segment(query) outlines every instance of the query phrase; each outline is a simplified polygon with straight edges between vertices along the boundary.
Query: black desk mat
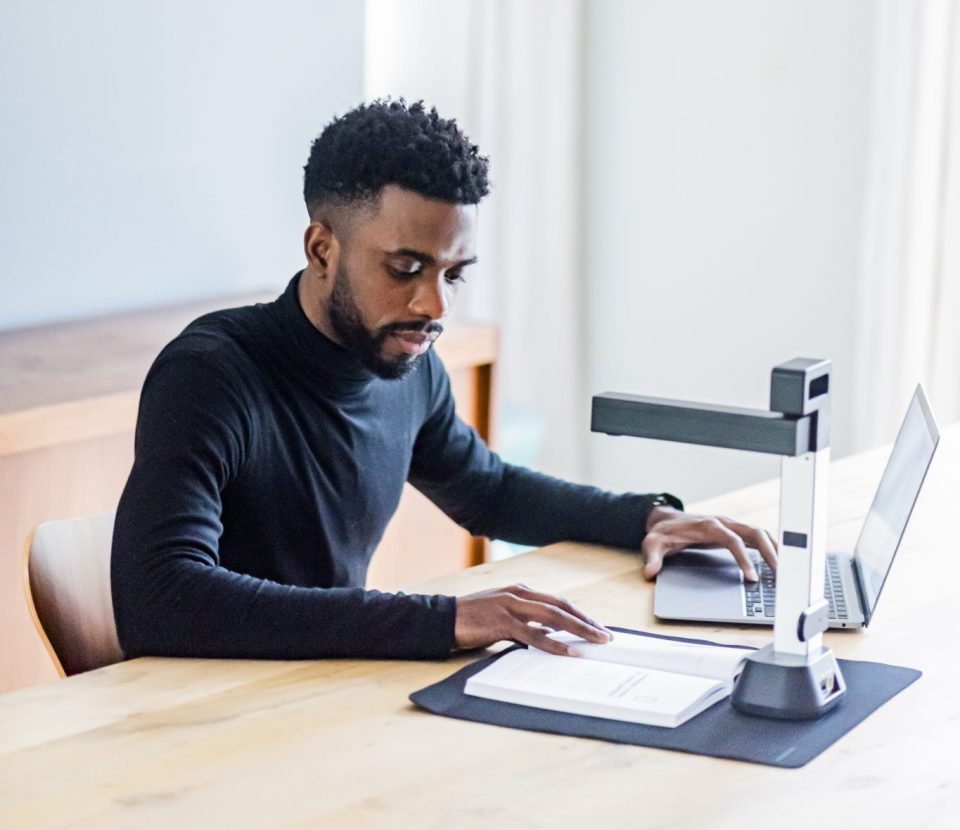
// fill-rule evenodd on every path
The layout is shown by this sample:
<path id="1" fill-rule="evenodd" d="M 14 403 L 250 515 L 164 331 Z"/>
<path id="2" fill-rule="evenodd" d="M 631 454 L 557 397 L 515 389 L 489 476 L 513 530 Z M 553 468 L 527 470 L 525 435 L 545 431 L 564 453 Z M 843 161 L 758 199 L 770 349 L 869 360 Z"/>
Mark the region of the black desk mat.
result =
<path id="1" fill-rule="evenodd" d="M 921 676 L 918 670 L 886 664 L 838 659 L 847 687 L 846 697 L 837 708 L 815 721 L 785 721 L 746 715 L 734 710 L 728 697 L 679 727 L 666 728 L 558 712 L 464 695 L 465 680 L 513 648 L 469 664 L 444 680 L 411 694 L 409 699 L 419 707 L 438 715 L 507 727 L 687 752 L 696 754 L 790 768 L 801 767 L 817 756 L 881 706 Z M 710 641 L 660 635 L 614 627 L 616 631 L 682 642 L 721 645 Z"/>

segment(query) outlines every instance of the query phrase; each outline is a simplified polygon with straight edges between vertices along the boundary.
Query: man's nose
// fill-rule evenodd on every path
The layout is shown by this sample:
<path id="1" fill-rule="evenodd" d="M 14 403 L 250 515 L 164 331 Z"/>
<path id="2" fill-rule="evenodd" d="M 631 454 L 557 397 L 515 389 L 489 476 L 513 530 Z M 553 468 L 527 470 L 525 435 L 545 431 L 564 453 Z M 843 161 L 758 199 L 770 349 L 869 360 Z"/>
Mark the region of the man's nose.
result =
<path id="1" fill-rule="evenodd" d="M 430 280 L 423 280 L 416 285 L 409 307 L 410 311 L 418 317 L 428 317 L 433 320 L 438 320 L 446 316 L 450 307 L 447 284 L 445 280 L 441 278 Z"/>

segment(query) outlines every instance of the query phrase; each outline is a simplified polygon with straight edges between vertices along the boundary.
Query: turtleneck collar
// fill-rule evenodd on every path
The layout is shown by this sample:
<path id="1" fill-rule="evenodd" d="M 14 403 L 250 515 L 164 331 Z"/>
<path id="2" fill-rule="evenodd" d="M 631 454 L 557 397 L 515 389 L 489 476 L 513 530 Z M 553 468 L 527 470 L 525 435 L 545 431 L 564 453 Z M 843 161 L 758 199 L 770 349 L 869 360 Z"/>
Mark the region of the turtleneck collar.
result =
<path id="1" fill-rule="evenodd" d="M 292 278 L 283 294 L 269 306 L 272 320 L 278 329 L 278 335 L 291 353 L 290 360 L 302 371 L 316 378 L 322 377 L 329 387 L 346 392 L 363 390 L 376 378 L 375 374 L 365 367 L 357 357 L 327 337 L 312 324 L 301 306 L 298 288 L 302 270 Z"/>

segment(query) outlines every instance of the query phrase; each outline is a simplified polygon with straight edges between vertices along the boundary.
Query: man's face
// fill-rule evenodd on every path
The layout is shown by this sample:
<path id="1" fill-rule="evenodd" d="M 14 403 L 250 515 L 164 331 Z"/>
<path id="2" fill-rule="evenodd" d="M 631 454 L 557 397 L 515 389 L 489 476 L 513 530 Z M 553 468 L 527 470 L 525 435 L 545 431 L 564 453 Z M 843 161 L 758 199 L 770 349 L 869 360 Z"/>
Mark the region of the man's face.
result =
<path id="1" fill-rule="evenodd" d="M 398 378 L 410 371 L 420 357 L 425 354 L 442 331 L 441 321 L 447 314 L 463 281 L 465 269 L 475 261 L 476 206 L 452 204 L 428 198 L 395 186 L 387 186 L 381 193 L 378 210 L 360 216 L 345 239 L 327 302 L 327 318 L 340 344 L 357 355 L 369 369 L 382 378 Z"/>

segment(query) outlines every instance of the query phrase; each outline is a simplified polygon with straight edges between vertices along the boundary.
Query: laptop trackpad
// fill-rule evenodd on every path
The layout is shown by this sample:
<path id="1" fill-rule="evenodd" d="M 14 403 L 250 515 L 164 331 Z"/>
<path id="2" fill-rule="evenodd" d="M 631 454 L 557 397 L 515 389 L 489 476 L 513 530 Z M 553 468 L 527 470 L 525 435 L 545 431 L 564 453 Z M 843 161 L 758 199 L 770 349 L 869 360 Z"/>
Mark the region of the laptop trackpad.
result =
<path id="1" fill-rule="evenodd" d="M 666 618 L 722 621 L 743 619 L 741 569 L 727 550 L 698 550 L 679 553 L 665 559 L 663 569 L 658 577 L 655 598 L 655 616 Z"/>

